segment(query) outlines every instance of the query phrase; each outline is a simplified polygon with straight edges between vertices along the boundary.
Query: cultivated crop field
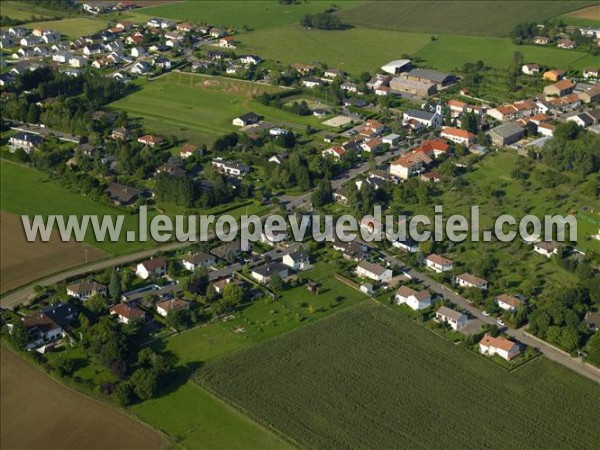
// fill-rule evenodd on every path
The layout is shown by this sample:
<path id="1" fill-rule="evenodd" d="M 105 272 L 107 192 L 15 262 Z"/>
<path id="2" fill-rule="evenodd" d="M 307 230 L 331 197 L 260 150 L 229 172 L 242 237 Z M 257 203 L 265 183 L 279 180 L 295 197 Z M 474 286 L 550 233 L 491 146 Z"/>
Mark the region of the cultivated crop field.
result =
<path id="1" fill-rule="evenodd" d="M 57 383 L 29 363 L 21 359 L 10 351 L 1 349 L 1 359 L 1 434 L 2 448 L 11 449 L 37 448 L 108 449 L 122 448 L 150 450 L 163 448 L 166 443 L 162 436 L 129 417 L 100 402 L 95 401 Z"/>
<path id="2" fill-rule="evenodd" d="M 454 1 L 413 1 L 376 1 L 367 3 L 338 13 L 342 20 L 355 25 L 390 30 L 425 32 L 433 34 L 446 34 L 500 36 L 507 36 L 516 24 L 532 21 L 540 22 L 564 13 L 593 4 L 587 1 L 467 1 Z"/>
<path id="3" fill-rule="evenodd" d="M 318 127 L 318 120 L 312 116 L 302 117 L 272 107 L 264 106 L 252 97 L 264 92 L 271 93 L 281 91 L 279 87 L 221 77 L 215 77 L 193 74 L 173 73 L 154 81 L 143 83 L 140 90 L 112 104 L 114 108 L 125 110 L 133 117 L 143 118 L 145 124 L 152 132 L 167 134 L 177 133 L 182 138 L 193 140 L 196 144 L 211 143 L 219 136 L 240 129 L 231 123 L 234 118 L 249 111 L 253 111 L 263 116 L 267 120 L 285 124 L 291 123 L 303 127 L 307 124 Z"/>
<path id="4" fill-rule="evenodd" d="M 43 243 L 39 241 L 32 243 L 26 241 L 20 217 L 4 211 L 0 211 L 0 239 L 2 252 L 0 260 L 0 270 L 2 274 L 0 285 L 0 292 L 5 292 L 64 269 L 102 258 L 104 254 L 100 251 L 84 243 L 68 242 L 62 242 L 58 234 L 54 232 L 50 241 Z"/>
<path id="5" fill-rule="evenodd" d="M 85 35 L 89 35 L 99 31 L 105 28 L 107 24 L 106 20 L 99 19 L 88 17 L 76 17 L 74 18 L 69 18 L 53 21 L 47 21 L 30 23 L 26 26 L 33 28 L 40 27 L 59 31 L 62 34 L 74 38 Z"/>
<path id="6" fill-rule="evenodd" d="M 483 357 L 454 345 L 385 307 L 374 303 L 365 303 L 310 326 L 202 367 L 197 376 L 198 382 L 238 408 L 302 446 L 312 448 L 577 448 L 593 448 L 600 439 L 600 428 L 596 427 L 600 411 L 600 386 L 560 366 L 541 358 L 510 373 Z"/>

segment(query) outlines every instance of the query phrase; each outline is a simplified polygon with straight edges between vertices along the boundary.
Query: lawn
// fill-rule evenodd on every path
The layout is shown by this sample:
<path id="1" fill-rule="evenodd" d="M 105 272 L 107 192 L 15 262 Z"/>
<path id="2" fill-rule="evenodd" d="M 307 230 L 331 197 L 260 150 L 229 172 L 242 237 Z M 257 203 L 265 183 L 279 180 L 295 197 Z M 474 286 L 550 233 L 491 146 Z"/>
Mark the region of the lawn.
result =
<path id="1" fill-rule="evenodd" d="M 106 28 L 107 22 L 104 20 L 88 17 L 75 17 L 53 21 L 33 22 L 26 25 L 31 28 L 42 27 L 48 29 L 53 29 L 58 31 L 62 34 L 74 38 L 92 34 Z"/>
<path id="2" fill-rule="evenodd" d="M 583 52 L 564 50 L 552 47 L 545 47 L 529 45 L 516 46 L 507 38 L 456 36 L 442 35 L 436 41 L 430 42 L 414 54 L 424 60 L 423 64 L 441 70 L 451 71 L 462 67 L 463 63 L 482 60 L 490 67 L 505 69 L 513 63 L 514 51 L 522 52 L 525 63 L 536 63 L 551 67 L 580 69 L 593 64 L 598 58 Z"/>
<path id="3" fill-rule="evenodd" d="M 146 8 L 139 11 L 147 15 L 187 21 L 194 23 L 210 23 L 216 26 L 241 28 L 260 29 L 283 25 L 289 23 L 298 23 L 305 14 L 313 14 L 325 11 L 334 4 L 343 10 L 352 8 L 365 2 L 355 1 L 306 1 L 293 5 L 282 5 L 275 1 L 252 1 L 238 0 L 236 1 L 219 1 L 205 2 L 189 1 Z"/>
<path id="4" fill-rule="evenodd" d="M 547 448 L 593 448 L 600 439 L 600 429 L 594 425 L 600 412 L 597 399 L 600 395 L 600 386 L 541 357 L 511 373 L 483 357 L 445 340 L 385 307 L 374 303 L 365 303 L 325 320 L 207 365 L 200 369 L 197 379 L 204 386 L 249 415 L 277 431 L 292 442 L 308 448 Z"/>
<path id="5" fill-rule="evenodd" d="M 390 60 L 399 58 L 404 54 L 414 54 L 430 41 L 430 34 L 396 32 L 358 27 L 341 31 L 326 31 L 314 29 L 309 30 L 295 24 L 286 26 L 261 30 L 246 34 L 240 35 L 243 51 L 256 54 L 287 63 L 311 63 L 322 62 L 356 75 L 364 71 L 373 72 Z"/>
<path id="6" fill-rule="evenodd" d="M 115 217 L 119 214 L 125 214 L 123 225 L 122 240 L 118 242 L 97 242 L 91 233 L 87 233 L 85 242 L 109 254 L 118 254 L 130 252 L 151 246 L 151 242 L 126 242 L 123 235 L 128 230 L 137 230 L 137 220 L 136 216 L 129 215 L 126 211 L 106 205 L 99 204 L 76 193 L 66 190 L 55 181 L 49 179 L 48 175 L 26 167 L 2 160 L 0 164 L 1 176 L 1 209 L 7 211 L 18 214 L 47 216 L 53 214 L 81 216 L 85 214 L 102 216 L 107 215 Z"/>
<path id="7" fill-rule="evenodd" d="M 231 123 L 234 118 L 249 111 L 253 111 L 263 116 L 267 120 L 288 125 L 292 124 L 303 131 L 307 123 L 318 129 L 320 123 L 313 116 L 301 117 L 276 108 L 265 106 L 252 97 L 264 92 L 272 93 L 282 91 L 284 88 L 221 77 L 214 77 L 182 73 L 173 73 L 154 81 L 142 82 L 140 90 L 112 104 L 113 108 L 125 110 L 133 117 L 143 118 L 144 124 L 150 131 L 163 134 L 175 134 L 180 138 L 193 141 L 196 145 L 212 143 L 218 136 L 240 129 Z"/>
<path id="8" fill-rule="evenodd" d="M 531 21 L 540 22 L 567 12 L 593 4 L 587 1 L 445 1 L 419 0 L 421 1 L 379 1 L 371 2 L 343 11 L 339 15 L 344 22 L 367 27 L 390 30 L 422 32 L 436 35 L 445 34 L 494 36 L 507 36 L 517 24 Z"/>

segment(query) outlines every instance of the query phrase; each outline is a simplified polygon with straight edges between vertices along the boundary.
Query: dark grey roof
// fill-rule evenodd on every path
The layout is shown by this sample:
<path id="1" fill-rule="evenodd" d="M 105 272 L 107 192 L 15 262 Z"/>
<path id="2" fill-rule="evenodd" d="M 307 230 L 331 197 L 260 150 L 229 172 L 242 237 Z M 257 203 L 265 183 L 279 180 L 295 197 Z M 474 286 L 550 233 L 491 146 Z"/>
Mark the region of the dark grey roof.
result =
<path id="1" fill-rule="evenodd" d="M 453 75 L 445 73 L 429 69 L 421 69 L 417 68 L 410 71 L 409 76 L 428 80 L 434 83 L 441 84 L 448 81 Z"/>
<path id="2" fill-rule="evenodd" d="M 406 110 L 406 114 L 411 117 L 417 118 L 423 120 L 427 120 L 427 121 L 431 120 L 435 113 L 427 111 L 419 110 L 415 109 L 411 109 L 407 111 Z"/>
<path id="3" fill-rule="evenodd" d="M 271 262 L 252 269 L 253 272 L 265 277 L 271 276 L 282 271 L 288 271 L 288 267 L 283 264 L 279 262 Z"/>
<path id="4" fill-rule="evenodd" d="M 139 194 L 139 190 L 128 186 L 113 182 L 109 184 L 109 185 L 105 191 L 109 194 L 112 200 L 115 200 L 125 204 L 129 203 L 135 200 Z"/>
<path id="5" fill-rule="evenodd" d="M 67 303 L 61 303 L 47 306 L 42 309 L 42 313 L 46 315 L 62 328 L 66 328 L 77 311 L 74 306 Z"/>
<path id="6" fill-rule="evenodd" d="M 510 122 L 492 129 L 491 132 L 503 138 L 507 138 L 517 134 L 523 133 L 524 130 L 518 125 L 515 123 Z"/>

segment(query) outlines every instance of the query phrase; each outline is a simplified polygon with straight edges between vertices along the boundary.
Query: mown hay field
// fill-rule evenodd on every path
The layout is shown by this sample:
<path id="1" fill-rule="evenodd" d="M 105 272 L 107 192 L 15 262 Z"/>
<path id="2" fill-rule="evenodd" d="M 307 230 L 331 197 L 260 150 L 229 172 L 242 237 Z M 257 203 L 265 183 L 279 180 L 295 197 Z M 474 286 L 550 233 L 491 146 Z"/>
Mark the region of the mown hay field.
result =
<path id="1" fill-rule="evenodd" d="M 511 373 L 480 355 L 455 345 L 381 305 L 365 303 L 319 322 L 203 367 L 195 377 L 201 385 L 300 446 L 313 448 L 594 448 L 600 440 L 597 419 L 600 415 L 600 386 L 541 357 Z"/>

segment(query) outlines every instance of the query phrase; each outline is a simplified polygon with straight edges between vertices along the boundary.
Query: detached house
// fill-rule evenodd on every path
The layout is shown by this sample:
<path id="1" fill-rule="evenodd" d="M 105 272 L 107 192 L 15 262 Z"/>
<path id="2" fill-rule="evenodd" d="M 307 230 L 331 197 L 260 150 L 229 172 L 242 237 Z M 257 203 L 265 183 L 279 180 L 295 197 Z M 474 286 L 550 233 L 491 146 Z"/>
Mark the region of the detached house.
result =
<path id="1" fill-rule="evenodd" d="M 480 353 L 492 356 L 497 355 L 506 360 L 508 362 L 520 354 L 520 349 L 518 344 L 508 339 L 501 337 L 494 337 L 489 335 L 485 335 L 479 344 Z"/>
<path id="2" fill-rule="evenodd" d="M 488 289 L 488 284 L 487 280 L 477 277 L 469 273 L 463 273 L 463 274 L 456 276 L 455 280 L 457 284 L 461 287 L 466 288 L 476 288 L 484 290 Z"/>
<path id="3" fill-rule="evenodd" d="M 254 112 L 250 112 L 245 114 L 234 119 L 233 118 L 232 124 L 236 126 L 242 127 L 257 123 L 260 121 L 260 116 Z"/>
<path id="4" fill-rule="evenodd" d="M 494 298 L 495 302 L 498 306 L 500 308 L 506 311 L 510 312 L 514 312 L 523 302 L 517 297 L 506 294 L 502 294 Z"/>
<path id="5" fill-rule="evenodd" d="M 432 302 L 430 293 L 426 290 L 418 291 L 412 289 L 406 286 L 401 286 L 396 292 L 395 299 L 395 303 L 399 305 L 405 304 L 414 310 L 420 310 L 425 309 L 431 306 Z"/>
<path id="6" fill-rule="evenodd" d="M 196 253 L 194 254 L 189 254 L 183 257 L 182 257 L 181 261 L 184 268 L 192 272 L 199 268 L 212 266 L 216 261 L 216 257 L 210 254 L 206 253 Z"/>
<path id="7" fill-rule="evenodd" d="M 566 95 L 572 93 L 575 86 L 575 84 L 569 80 L 563 79 L 551 85 L 545 87 L 543 91 L 544 95 L 548 97 L 549 96 L 554 96 L 561 97 Z"/>
<path id="8" fill-rule="evenodd" d="M 368 278 L 378 282 L 385 283 L 392 279 L 393 273 L 391 269 L 363 260 L 358 265 L 355 270 L 356 275 L 363 278 Z"/>
<path id="9" fill-rule="evenodd" d="M 146 313 L 141 309 L 134 305 L 126 303 L 118 303 L 110 308 L 110 315 L 117 315 L 117 319 L 119 323 L 128 324 L 133 320 L 139 320 L 144 321 L 146 317 Z"/>
<path id="10" fill-rule="evenodd" d="M 139 263 L 136 268 L 136 275 L 143 279 L 146 279 L 152 276 L 160 277 L 166 274 L 167 264 L 164 258 L 158 257 L 160 258 L 155 258 Z"/>
<path id="11" fill-rule="evenodd" d="M 535 75 L 539 74 L 540 70 L 540 66 L 537 64 L 526 64 L 522 66 L 522 72 L 527 75 Z"/>
<path id="12" fill-rule="evenodd" d="M 90 297 L 97 295 L 105 296 L 107 293 L 107 286 L 103 284 L 97 282 L 93 280 L 83 280 L 66 287 L 67 295 L 76 298 L 80 300 L 84 300 Z"/>
<path id="13" fill-rule="evenodd" d="M 468 321 L 468 317 L 458 311 L 449 308 L 445 306 L 441 306 L 435 313 L 435 321 L 442 323 L 447 323 L 453 330 L 457 331 L 463 328 L 467 325 Z"/>
<path id="14" fill-rule="evenodd" d="M 407 179 L 420 173 L 424 172 L 427 166 L 432 163 L 432 159 L 423 152 L 411 152 L 401 157 L 397 160 L 390 164 L 390 174 L 403 179 Z"/>
<path id="15" fill-rule="evenodd" d="M 29 154 L 32 150 L 40 145 L 44 140 L 39 136 L 31 133 L 23 132 L 18 132 L 9 138 L 9 146 L 13 149 L 22 149 L 25 153 Z"/>
<path id="16" fill-rule="evenodd" d="M 154 147 L 162 144 L 163 140 L 160 136 L 148 135 L 144 135 L 146 136 L 139 137 L 136 141 L 146 146 Z"/>
<path id="17" fill-rule="evenodd" d="M 156 303 L 156 309 L 157 313 L 166 318 L 171 312 L 178 310 L 190 310 L 191 303 L 185 300 L 178 298 L 174 298 L 161 301 Z"/>
<path id="18" fill-rule="evenodd" d="M 283 279 L 288 277 L 289 273 L 289 267 L 279 262 L 271 262 L 254 268 L 251 273 L 252 277 L 259 282 L 264 284 L 268 284 L 273 276 L 277 274 Z"/>
<path id="19" fill-rule="evenodd" d="M 453 263 L 452 261 L 437 254 L 431 254 L 426 257 L 425 261 L 426 267 L 431 269 L 438 273 L 449 271 L 453 269 Z"/>
<path id="20" fill-rule="evenodd" d="M 137 199 L 139 195 L 140 191 L 138 189 L 117 183 L 113 182 L 110 183 L 105 191 L 109 196 L 111 200 L 115 205 L 122 206 L 128 206 L 134 203 Z"/>
<path id="21" fill-rule="evenodd" d="M 309 255 L 307 251 L 303 249 L 300 249 L 285 255 L 282 259 L 282 263 L 287 266 L 295 270 L 299 271 L 308 269 L 310 266 L 310 262 Z"/>
<path id="22" fill-rule="evenodd" d="M 559 243 L 552 241 L 540 241 L 533 244 L 533 250 L 537 253 L 543 255 L 547 257 L 551 257 L 553 255 L 557 255 L 559 248 Z"/>

